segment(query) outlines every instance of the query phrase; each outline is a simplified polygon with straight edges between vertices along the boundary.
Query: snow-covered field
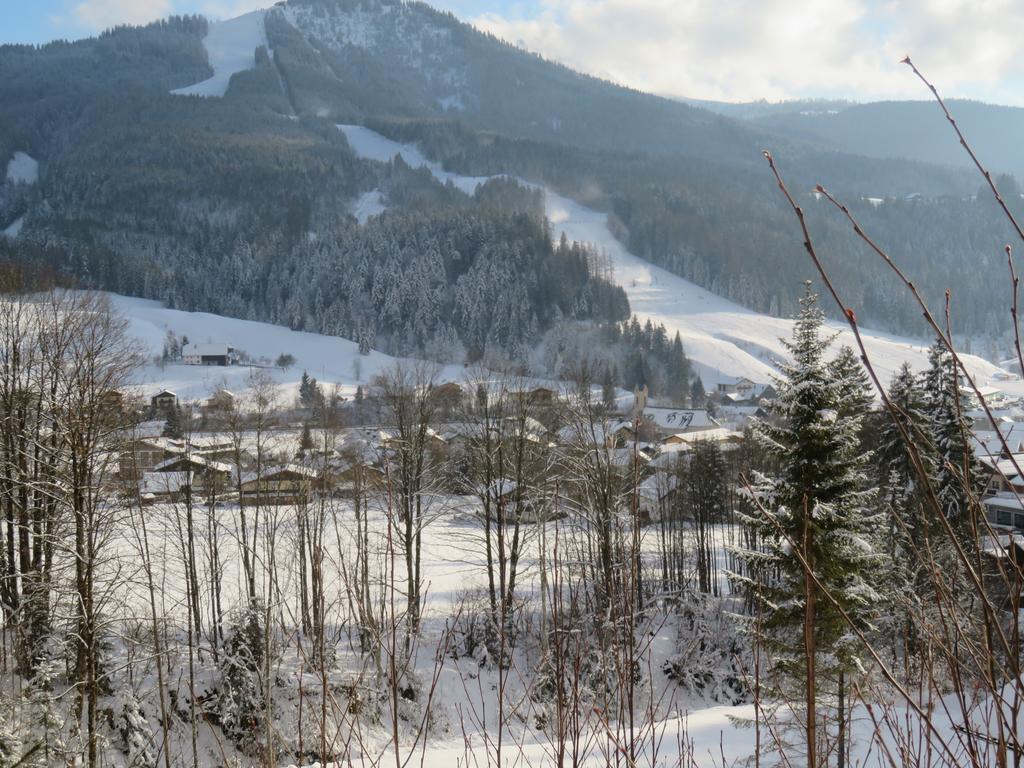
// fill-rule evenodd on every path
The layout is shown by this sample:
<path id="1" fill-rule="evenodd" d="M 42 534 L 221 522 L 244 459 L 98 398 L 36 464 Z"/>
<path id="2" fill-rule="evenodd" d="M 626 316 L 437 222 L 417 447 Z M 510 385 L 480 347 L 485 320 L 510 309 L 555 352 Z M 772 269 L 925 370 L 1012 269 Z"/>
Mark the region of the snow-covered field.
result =
<path id="1" fill-rule="evenodd" d="M 739 306 L 630 253 L 610 232 L 605 215 L 545 188 L 547 211 L 556 239 L 563 231 L 569 239 L 593 244 L 607 254 L 614 268 L 614 279 L 625 289 L 633 311 L 641 318 L 664 324 L 670 333 L 679 332 L 687 354 L 696 365 L 706 389 L 742 376 L 766 384 L 775 371 L 774 362 L 787 356 L 779 338 L 790 338 L 793 321 L 763 315 Z M 353 151 L 365 158 L 386 163 L 399 154 L 411 167 L 427 167 L 441 183 L 451 182 L 469 195 L 488 178 L 463 176 L 446 171 L 425 157 L 417 146 L 397 143 L 362 126 L 341 125 Z M 867 330 L 862 332 L 871 360 L 885 383 L 905 361 L 918 370 L 927 367 L 927 345 L 921 341 Z M 980 358 L 966 354 L 964 360 L 979 385 L 990 385 L 1016 396 L 1024 395 L 1024 383 L 993 380 L 1000 368 Z M 839 335 L 837 344 L 856 345 L 853 335 L 845 325 L 834 322 L 830 324 Z"/>
<path id="2" fill-rule="evenodd" d="M 255 49 L 260 46 L 268 46 L 264 23 L 265 10 L 256 10 L 233 19 L 211 23 L 208 34 L 203 40 L 214 75 L 210 78 L 190 86 L 172 91 L 173 94 L 222 97 L 226 94 L 232 74 L 253 68 L 255 64 Z"/>

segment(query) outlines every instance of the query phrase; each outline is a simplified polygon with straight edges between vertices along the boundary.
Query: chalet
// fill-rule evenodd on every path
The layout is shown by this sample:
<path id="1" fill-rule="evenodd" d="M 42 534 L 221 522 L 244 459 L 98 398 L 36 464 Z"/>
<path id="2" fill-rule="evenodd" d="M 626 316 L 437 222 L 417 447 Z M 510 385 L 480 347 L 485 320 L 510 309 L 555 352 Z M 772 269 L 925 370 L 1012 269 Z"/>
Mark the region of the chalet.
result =
<path id="1" fill-rule="evenodd" d="M 750 379 L 744 377 L 740 377 L 731 382 L 719 382 L 717 385 L 717 392 L 722 395 L 739 395 L 743 400 L 750 399 L 754 394 L 754 392 L 758 385 Z"/>
<path id="2" fill-rule="evenodd" d="M 326 462 L 319 474 L 326 490 L 330 495 L 341 498 L 352 498 L 358 494 L 367 495 L 378 493 L 386 487 L 385 473 L 377 466 L 352 458 L 333 457 Z M 313 480 L 314 487 L 318 486 L 318 481 Z"/>
<path id="3" fill-rule="evenodd" d="M 158 412 L 177 407 L 177 395 L 173 392 L 168 390 L 164 390 L 151 397 L 151 404 L 153 411 Z"/>
<path id="4" fill-rule="evenodd" d="M 258 472 L 251 472 L 242 477 L 240 489 L 240 502 L 244 505 L 266 504 L 273 505 L 307 503 L 311 500 L 318 472 L 310 468 L 294 464 L 287 464 L 265 468 Z"/>
<path id="5" fill-rule="evenodd" d="M 123 478 L 137 478 L 147 472 L 155 470 L 158 465 L 185 452 L 185 444 L 180 441 L 157 436 L 132 438 L 126 441 L 119 457 L 119 475 Z"/>
<path id="6" fill-rule="evenodd" d="M 237 354 L 235 349 L 227 344 L 218 343 L 190 344 L 185 345 L 182 351 L 182 361 L 188 365 L 221 366 L 233 365 L 237 363 Z"/>

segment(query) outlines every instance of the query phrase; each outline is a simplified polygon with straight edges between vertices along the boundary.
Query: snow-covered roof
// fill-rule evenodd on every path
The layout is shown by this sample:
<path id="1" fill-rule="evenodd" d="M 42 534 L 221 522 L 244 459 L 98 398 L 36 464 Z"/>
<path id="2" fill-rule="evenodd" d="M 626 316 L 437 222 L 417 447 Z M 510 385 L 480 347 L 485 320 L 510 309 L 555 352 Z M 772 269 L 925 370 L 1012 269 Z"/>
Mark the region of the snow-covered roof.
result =
<path id="1" fill-rule="evenodd" d="M 638 486 L 637 490 L 641 498 L 652 501 L 659 501 L 678 487 L 678 476 L 674 474 L 662 473 L 656 473 L 642 481 Z"/>
<path id="2" fill-rule="evenodd" d="M 672 434 L 664 438 L 662 442 L 671 440 L 692 445 L 701 441 L 720 442 L 724 442 L 732 440 L 740 440 L 743 436 L 742 432 L 720 427 L 694 432 L 685 432 Z"/>
<path id="3" fill-rule="evenodd" d="M 1024 511 L 1024 498 L 1012 493 L 1002 493 L 986 497 L 982 499 L 982 503 L 986 506 L 1001 509 L 1015 511 Z"/>
<path id="4" fill-rule="evenodd" d="M 182 462 L 187 462 L 193 465 L 200 466 L 210 470 L 225 473 L 231 472 L 233 468 L 230 464 L 211 460 L 200 455 L 193 455 L 186 456 L 182 455 L 165 460 L 155 467 L 156 472 L 161 472 L 165 468 L 171 467 Z"/>
<path id="5" fill-rule="evenodd" d="M 1004 423 L 1000 425 L 998 434 L 993 430 L 977 430 L 972 433 L 972 441 L 974 445 L 975 453 L 978 457 L 983 459 L 987 457 L 998 456 L 1003 452 L 1003 440 L 1013 453 L 1024 453 L 1024 423 L 1018 422 Z"/>
<path id="6" fill-rule="evenodd" d="M 142 475 L 139 487 L 141 494 L 175 493 L 192 484 L 193 473 L 189 471 L 178 471 L 174 472 L 147 472 Z"/>
<path id="7" fill-rule="evenodd" d="M 183 357 L 194 356 L 199 356 L 203 357 L 210 356 L 227 356 L 229 352 L 229 346 L 225 343 L 205 343 L 195 344 L 191 343 L 186 345 L 182 350 Z M 226 392 L 226 390 L 217 390 L 219 391 Z"/>
<path id="8" fill-rule="evenodd" d="M 283 474 L 297 474 L 307 478 L 312 479 L 317 477 L 317 472 L 312 468 L 293 463 L 289 463 L 270 467 L 265 467 L 260 472 L 252 471 L 245 473 L 241 479 L 244 484 L 255 480 L 266 481 L 272 480 L 276 477 Z"/>
<path id="9" fill-rule="evenodd" d="M 476 492 L 480 495 L 488 495 L 492 497 L 503 497 L 515 493 L 518 488 L 518 484 L 514 480 L 507 478 L 497 478 L 488 485 L 479 485 Z"/>
<path id="10" fill-rule="evenodd" d="M 649 407 L 644 408 L 643 416 L 645 420 L 654 424 L 660 429 L 667 430 L 675 430 L 682 432 L 693 430 L 716 428 L 720 426 L 705 409 L 684 409 Z"/>

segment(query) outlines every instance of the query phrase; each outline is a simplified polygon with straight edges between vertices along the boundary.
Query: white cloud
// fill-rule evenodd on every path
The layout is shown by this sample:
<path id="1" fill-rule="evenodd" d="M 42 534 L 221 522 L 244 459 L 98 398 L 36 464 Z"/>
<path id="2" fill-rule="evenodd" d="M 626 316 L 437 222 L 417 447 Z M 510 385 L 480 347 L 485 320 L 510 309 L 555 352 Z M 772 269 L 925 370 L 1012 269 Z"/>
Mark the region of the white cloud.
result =
<path id="1" fill-rule="evenodd" d="M 166 16 L 173 12 L 173 3 L 169 0 L 82 0 L 73 4 L 67 16 L 59 18 L 59 21 L 68 21 L 77 26 L 92 31 L 99 31 L 120 24 L 144 24 Z"/>
<path id="2" fill-rule="evenodd" d="M 1024 34 L 1024 2 L 1010 0 L 770 0 L 541 0 L 540 12 L 516 19 L 488 13 L 473 20 L 478 27 L 579 69 L 653 93 L 725 100 L 778 99 L 808 96 L 831 96 L 861 99 L 894 98 L 926 98 L 928 94 L 899 60 L 909 53 L 945 94 L 1024 104 L 1024 59 L 1019 54 L 1019 42 Z"/>

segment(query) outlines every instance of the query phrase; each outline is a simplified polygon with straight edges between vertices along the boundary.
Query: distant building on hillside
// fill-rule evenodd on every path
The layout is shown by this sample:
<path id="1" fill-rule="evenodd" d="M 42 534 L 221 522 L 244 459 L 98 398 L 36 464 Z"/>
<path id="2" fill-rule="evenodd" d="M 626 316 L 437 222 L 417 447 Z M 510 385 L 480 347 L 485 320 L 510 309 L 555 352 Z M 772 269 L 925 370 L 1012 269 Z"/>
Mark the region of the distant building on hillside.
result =
<path id="1" fill-rule="evenodd" d="M 238 364 L 236 350 L 227 344 L 217 343 L 194 344 L 190 343 L 182 349 L 182 361 L 188 365 L 225 366 Z"/>

